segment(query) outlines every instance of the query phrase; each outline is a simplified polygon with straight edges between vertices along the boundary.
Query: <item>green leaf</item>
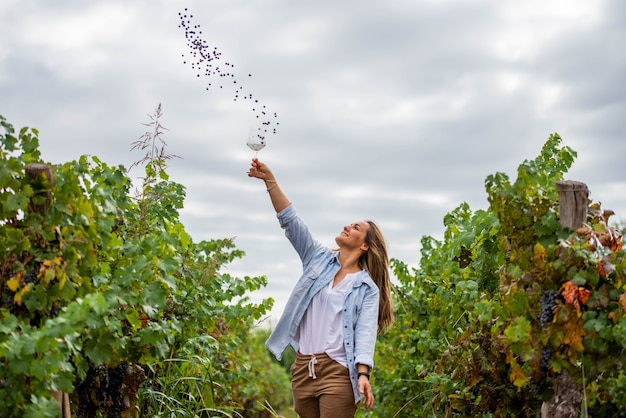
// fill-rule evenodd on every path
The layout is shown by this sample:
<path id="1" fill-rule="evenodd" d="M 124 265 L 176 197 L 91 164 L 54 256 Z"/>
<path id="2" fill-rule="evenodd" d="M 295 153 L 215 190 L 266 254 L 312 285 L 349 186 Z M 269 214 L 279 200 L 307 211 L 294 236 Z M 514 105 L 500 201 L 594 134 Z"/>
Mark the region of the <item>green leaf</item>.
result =
<path id="1" fill-rule="evenodd" d="M 103 315 L 107 313 L 109 306 L 106 300 L 102 294 L 99 293 L 97 294 L 88 295 L 85 300 L 89 307 L 98 315 Z"/>
<path id="2" fill-rule="evenodd" d="M 45 417 L 55 418 L 59 416 L 59 403 L 50 395 L 46 397 L 42 396 L 37 396 L 33 394 L 30 398 L 30 403 L 25 406 L 23 418 L 47 418 Z"/>
<path id="3" fill-rule="evenodd" d="M 134 309 L 130 308 L 131 309 L 126 309 L 125 313 L 125 317 L 135 331 L 142 328 L 142 326 L 141 321 L 140 321 L 138 312 Z"/>
<path id="4" fill-rule="evenodd" d="M 523 317 L 519 317 L 514 319 L 512 324 L 506 327 L 504 334 L 511 342 L 528 342 L 530 337 L 531 325 L 527 319 Z"/>

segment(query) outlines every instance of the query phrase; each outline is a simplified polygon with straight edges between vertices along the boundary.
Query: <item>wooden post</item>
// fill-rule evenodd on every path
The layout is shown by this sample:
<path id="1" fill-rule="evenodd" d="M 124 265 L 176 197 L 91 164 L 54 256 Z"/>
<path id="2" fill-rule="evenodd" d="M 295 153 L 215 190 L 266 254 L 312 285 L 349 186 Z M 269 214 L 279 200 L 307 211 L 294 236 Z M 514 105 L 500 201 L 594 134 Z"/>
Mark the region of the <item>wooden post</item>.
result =
<path id="1" fill-rule="evenodd" d="M 551 380 L 554 392 L 551 398 L 542 403 L 541 412 L 541 418 L 577 418 L 583 395 L 567 372 L 568 371 L 565 370 L 552 376 Z M 574 231 L 581 227 L 586 220 L 589 203 L 588 198 L 589 192 L 586 184 L 575 181 L 556 181 L 559 198 L 560 221 L 562 229 L 567 229 Z"/>
<path id="2" fill-rule="evenodd" d="M 51 204 L 51 191 L 53 183 L 53 176 L 51 167 L 46 165 L 33 163 L 26 166 L 25 172 L 27 176 L 34 180 L 32 186 L 33 184 L 34 193 L 33 197 L 42 195 L 46 198 L 42 204 L 35 204 L 31 198 L 30 210 L 31 210 L 45 216 Z M 46 176 L 47 183 L 38 181 L 38 177 L 42 174 Z"/>
<path id="3" fill-rule="evenodd" d="M 62 418 L 71 418 L 71 411 L 70 407 L 69 394 L 59 391 L 52 391 L 54 398 L 59 402 L 61 415 L 59 416 Z"/>
<path id="4" fill-rule="evenodd" d="M 559 197 L 559 206 L 561 227 L 574 231 L 581 227 L 586 220 L 587 210 L 589 204 L 588 199 L 589 192 L 586 184 L 581 182 L 573 181 L 557 181 L 557 189 Z"/>

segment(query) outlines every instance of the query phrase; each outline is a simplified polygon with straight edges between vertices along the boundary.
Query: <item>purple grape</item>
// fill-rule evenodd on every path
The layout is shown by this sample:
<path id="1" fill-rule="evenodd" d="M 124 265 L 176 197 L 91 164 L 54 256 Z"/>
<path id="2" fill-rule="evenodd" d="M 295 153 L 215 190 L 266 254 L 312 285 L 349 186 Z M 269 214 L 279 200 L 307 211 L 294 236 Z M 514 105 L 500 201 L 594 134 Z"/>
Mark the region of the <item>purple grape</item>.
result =
<path id="1" fill-rule="evenodd" d="M 211 49 L 207 42 L 200 36 L 202 32 L 199 24 L 192 25 L 193 14 L 188 14 L 188 10 L 186 7 L 183 12 L 178 13 L 180 20 L 179 28 L 183 29 L 189 50 L 188 55 L 182 54 L 183 60 L 183 64 L 189 65 L 196 73 L 197 79 L 203 75 L 207 77 L 219 76 L 220 78 L 225 77 L 232 79 L 232 84 L 237 86 L 234 92 L 233 97 L 234 101 L 241 97 L 252 100 L 252 93 L 243 92 L 244 88 L 238 84 L 234 73 L 223 69 L 232 69 L 236 66 L 229 62 L 224 62 L 222 68 L 218 65 L 217 61 L 221 60 L 222 54 L 216 46 Z M 271 120 L 266 119 L 269 113 L 258 109 L 258 105 L 251 108 L 256 117 L 262 125 L 269 126 L 272 124 Z M 210 91 L 212 87 L 212 83 L 207 83 L 205 90 Z M 259 132 L 257 135 L 261 139 L 265 139 Z M 272 133 L 276 134 L 276 128 L 272 128 Z M 223 90 L 223 84 L 219 84 L 219 88 Z M 277 113 L 273 112 L 274 118 L 277 118 Z M 255 99 L 253 103 L 258 103 L 259 99 Z M 253 75 L 249 72 L 248 77 Z M 266 109 L 263 104 L 262 109 Z"/>

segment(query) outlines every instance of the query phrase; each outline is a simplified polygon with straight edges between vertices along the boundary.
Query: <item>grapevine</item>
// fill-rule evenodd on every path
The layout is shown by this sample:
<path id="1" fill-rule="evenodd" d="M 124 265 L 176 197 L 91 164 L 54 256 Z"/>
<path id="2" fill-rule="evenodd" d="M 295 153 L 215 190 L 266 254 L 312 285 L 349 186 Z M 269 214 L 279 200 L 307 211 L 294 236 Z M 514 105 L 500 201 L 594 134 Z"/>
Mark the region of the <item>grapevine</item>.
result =
<path id="1" fill-rule="evenodd" d="M 168 180 L 164 162 L 169 153 L 150 154 L 145 164 L 146 175 L 140 192 L 133 199 L 130 192 L 132 182 L 123 167 L 111 167 L 96 157 L 86 156 L 57 166 L 45 165 L 38 152 L 37 130 L 25 128 L 18 132 L 0 115 L 0 162 L 6 175 L 0 177 L 0 417 L 58 417 L 59 409 L 58 397 L 69 400 L 71 414 L 81 417 L 137 416 L 143 405 L 149 405 L 145 417 L 166 414 L 169 398 L 196 417 L 209 410 L 221 415 L 262 409 L 257 398 L 273 391 L 274 381 L 267 382 L 232 372 L 238 357 L 247 363 L 269 358 L 269 354 L 241 352 L 254 321 L 260 319 L 271 306 L 271 298 L 255 305 L 247 301 L 247 293 L 265 285 L 265 277 L 236 278 L 220 272 L 222 265 L 243 256 L 230 239 L 194 242 L 180 222 L 178 210 L 183 207 L 184 187 Z M 173 387 L 165 380 L 175 375 L 177 381 L 202 381 L 194 398 L 174 392 L 158 399 L 150 389 L 156 381 L 167 391 Z M 25 175 L 33 164 L 50 168 L 51 176 Z M 184 353 L 195 366 L 176 369 L 169 360 L 182 358 Z M 161 135 L 160 106 L 152 121 L 153 135 Z M 234 391 L 241 381 L 256 381 L 249 391 Z M 212 367 L 199 370 L 195 365 L 200 361 Z M 141 143 L 154 143 L 159 138 L 142 138 Z M 207 391 L 215 391 L 215 396 L 206 396 Z M 218 392 L 218 385 L 229 390 Z"/>
<path id="2" fill-rule="evenodd" d="M 523 162 L 518 168 L 516 180 L 512 181 L 504 172 L 489 176 L 485 182 L 489 204 L 489 209 L 472 212 L 467 204 L 463 204 L 443 218 L 446 229 L 442 242 L 426 236 L 422 241 L 422 255 L 419 268 L 411 272 L 401 262 L 394 260 L 395 272 L 400 282 L 396 292 L 398 310 L 396 324 L 378 346 L 376 395 L 383 405 L 376 412 L 381 416 L 509 416 L 531 417 L 540 416 L 542 408 L 552 410 L 555 391 L 574 408 L 582 408 L 581 399 L 585 389 L 588 411 L 626 411 L 626 374 L 623 367 L 626 362 L 626 264 L 620 231 L 608 222 L 614 211 L 601 208 L 599 203 L 589 201 L 587 217 L 582 227 L 574 231 L 562 228 L 559 221 L 559 200 L 556 184 L 572 165 L 576 152 L 561 144 L 561 137 L 550 135 L 537 158 Z"/>

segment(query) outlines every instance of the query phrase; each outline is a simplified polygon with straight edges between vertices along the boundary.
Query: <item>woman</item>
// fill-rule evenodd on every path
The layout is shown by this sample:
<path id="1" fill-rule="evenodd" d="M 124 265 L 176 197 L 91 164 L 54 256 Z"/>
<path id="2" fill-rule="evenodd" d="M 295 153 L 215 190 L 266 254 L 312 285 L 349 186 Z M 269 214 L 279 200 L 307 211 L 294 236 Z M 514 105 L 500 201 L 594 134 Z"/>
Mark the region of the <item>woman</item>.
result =
<path id="1" fill-rule="evenodd" d="M 358 402 L 362 400 L 368 408 L 373 408 L 374 400 L 369 380 L 373 364 L 376 335 L 390 326 L 393 321 L 393 310 L 390 294 L 390 282 L 387 253 L 383 237 L 376 225 L 370 221 L 359 221 L 345 227 L 335 239 L 338 249 L 330 250 L 313 239 L 307 227 L 297 215 L 293 206 L 282 191 L 269 167 L 255 158 L 247 175 L 263 180 L 282 228 L 302 260 L 303 274 L 295 285 L 281 317 L 265 345 L 279 360 L 289 344 L 295 349 L 297 355 L 291 370 L 295 411 L 303 418 L 331 418 L 354 417 Z"/>

